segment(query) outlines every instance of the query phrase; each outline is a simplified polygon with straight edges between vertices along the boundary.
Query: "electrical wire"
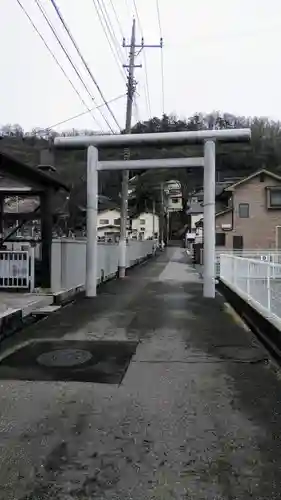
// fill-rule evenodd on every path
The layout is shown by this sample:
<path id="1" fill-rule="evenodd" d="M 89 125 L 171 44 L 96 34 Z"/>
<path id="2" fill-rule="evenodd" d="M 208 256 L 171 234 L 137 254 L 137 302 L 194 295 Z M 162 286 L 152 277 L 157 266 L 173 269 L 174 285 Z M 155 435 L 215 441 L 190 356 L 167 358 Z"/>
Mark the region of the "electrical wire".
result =
<path id="1" fill-rule="evenodd" d="M 103 93 L 97 81 L 89 67 L 82 54 L 73 36 L 62 15 L 55 1 L 56 0 L 50 0 L 64 28 L 72 42 L 79 56 L 83 63 L 83 64 L 92 80 L 96 87 L 106 107 L 111 115 L 113 119 L 120 131 L 121 131 L 121 128 L 115 116 L 107 102 Z M 103 116 L 109 126 L 108 122 L 101 111 L 102 110 L 99 110 Z M 110 128 L 112 132 L 112 128 L 110 127 Z"/>
<path id="2" fill-rule="evenodd" d="M 94 7 L 98 16 L 100 22 L 110 47 L 112 53 L 116 62 L 121 75 L 125 82 L 126 82 L 126 77 L 122 64 L 123 64 L 121 61 L 121 68 L 119 63 L 120 62 L 120 58 L 118 61 L 119 53 L 117 56 L 115 52 L 116 48 L 112 42 L 108 33 L 107 32 L 105 23 L 97 6 L 94 0 L 93 1 Z"/>
<path id="3" fill-rule="evenodd" d="M 105 103 L 103 103 L 99 105 L 94 107 L 87 111 L 82 112 L 78 114 L 74 115 L 69 118 L 52 125 L 46 128 L 42 129 L 41 129 L 37 132 L 40 133 L 46 131 L 46 132 L 56 127 L 64 124 L 75 119 L 84 115 L 87 114 L 87 113 L 100 108 L 101 107 L 105 106 Z M 108 104 L 112 103 L 124 97 L 126 97 L 126 94 L 122 94 L 108 101 Z"/>
<path id="4" fill-rule="evenodd" d="M 127 11 L 128 17 L 128 18 L 130 21 L 131 23 L 131 18 L 133 17 L 132 12 L 131 5 L 129 5 L 129 0 L 125 0 L 125 6 Z"/>
<path id="5" fill-rule="evenodd" d="M 164 82 L 164 63 L 163 50 L 162 39 L 163 41 L 162 33 L 161 18 L 160 13 L 159 0 L 156 0 L 156 5 L 158 21 L 159 29 L 161 44 L 161 70 L 162 90 L 162 113 L 164 116 L 165 110 L 165 101 Z"/>
<path id="6" fill-rule="evenodd" d="M 114 28 L 111 21 L 110 17 L 107 11 L 106 4 L 105 6 L 104 0 L 96 0 L 101 10 L 110 35 L 112 39 L 119 57 L 121 64 L 122 65 L 125 61 L 124 62 L 124 57 L 120 47 L 120 44 L 115 34 Z"/>
<path id="7" fill-rule="evenodd" d="M 51 22 L 42 6 L 39 2 L 39 0 L 35 0 L 36 3 L 41 12 L 59 44 L 66 56 L 83 86 L 87 92 L 92 101 L 95 102 L 95 99 L 93 95 L 86 84 L 85 83 L 82 77 L 77 68 L 73 62 L 70 56 L 65 47 L 61 41 L 54 27 Z M 110 124 L 107 119 L 104 115 L 100 109 L 99 111 L 105 121 L 111 132 L 114 132 Z M 102 129 L 101 125 L 100 124 L 97 120 L 96 118 L 95 118 L 98 124 L 98 126 Z"/>
<path id="8" fill-rule="evenodd" d="M 143 53 L 144 55 L 144 60 L 145 80 L 145 93 L 146 103 L 150 119 L 152 117 L 151 108 L 151 104 L 149 90 L 148 78 L 147 63 L 146 54 L 145 49 Z M 141 33 L 142 38 L 144 38 L 142 27 L 142 26 L 136 3 L 136 0 L 133 0 L 134 7 L 136 14 L 137 19 Z"/>
<path id="9" fill-rule="evenodd" d="M 84 106 L 88 109 L 85 113 L 91 112 L 92 111 L 89 107 L 85 102 L 83 98 L 79 92 L 76 88 L 64 69 L 63 67 L 58 60 L 48 44 L 36 26 L 31 17 L 23 6 L 20 0 L 16 0 L 18 4 L 28 19 L 32 26 L 35 31 L 42 41 L 56 63 L 66 78 Z M 95 117 L 91 114 L 91 116 L 97 125 L 97 123 Z"/>
<path id="10" fill-rule="evenodd" d="M 48 17 L 44 9 L 40 3 L 39 0 L 35 0 L 35 2 L 40 11 L 52 32 L 60 46 L 67 58 L 75 72 L 82 84 L 89 96 L 92 101 L 95 102 L 95 100 L 89 89 L 85 83 L 82 77 L 77 68 L 73 62 L 70 56 L 65 47 L 61 41 L 54 27 Z M 94 118 L 96 121 L 99 127 L 102 128 L 98 121 Z M 113 132 L 112 128 L 111 131 Z"/>
<path id="11" fill-rule="evenodd" d="M 124 34 L 121 23 L 116 10 L 114 5 L 114 1 L 112 0 L 110 0 L 110 3 L 112 7 L 114 14 L 115 17 L 119 28 L 120 33 L 122 38 L 124 38 Z"/>

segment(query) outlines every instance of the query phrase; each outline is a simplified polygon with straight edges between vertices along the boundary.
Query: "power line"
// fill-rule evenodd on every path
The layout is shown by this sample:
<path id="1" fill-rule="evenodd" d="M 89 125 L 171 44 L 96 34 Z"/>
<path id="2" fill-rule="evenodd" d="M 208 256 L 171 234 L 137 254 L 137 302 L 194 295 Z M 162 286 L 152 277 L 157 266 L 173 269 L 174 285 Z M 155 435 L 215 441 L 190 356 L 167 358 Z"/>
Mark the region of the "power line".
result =
<path id="1" fill-rule="evenodd" d="M 105 106 L 105 103 L 103 103 L 99 105 L 92 108 L 87 111 L 82 112 L 78 114 L 74 115 L 69 118 L 52 125 L 46 128 L 40 130 L 39 132 L 42 132 L 47 131 L 61 125 L 73 120 L 86 114 L 88 114 L 87 113 Z M 112 103 L 126 96 L 126 94 L 123 94 L 108 101 L 108 104 Z"/>
<path id="2" fill-rule="evenodd" d="M 144 50 L 144 60 L 145 80 L 145 93 L 146 103 L 149 115 L 149 117 L 152 117 L 151 110 L 151 104 L 149 91 L 148 76 L 147 65 L 146 54 Z M 136 15 L 141 33 L 142 38 L 144 38 L 143 29 L 142 31 L 142 26 L 136 3 L 136 0 L 133 0 L 134 7 L 135 9 Z"/>
<path id="3" fill-rule="evenodd" d="M 95 102 L 95 100 L 89 89 L 85 83 L 81 75 L 72 60 L 70 56 L 65 47 L 61 41 L 54 27 L 48 17 L 44 9 L 40 3 L 39 0 L 35 0 L 35 2 L 40 11 L 52 32 L 60 46 L 67 58 L 75 72 L 82 84 L 89 96 L 91 100 Z M 101 129 L 101 125 L 97 122 L 98 125 Z"/>
<path id="4" fill-rule="evenodd" d="M 54 60 L 59 67 L 66 78 L 77 95 L 82 103 L 87 109 L 88 110 L 84 113 L 87 113 L 92 111 L 85 102 L 83 98 L 79 92 L 76 88 L 64 69 L 58 60 L 48 44 L 34 23 L 32 19 L 26 10 L 23 6 L 20 0 L 17 0 L 17 2 L 20 7 L 28 19 L 32 26 L 35 31 L 42 41 Z M 97 123 L 95 117 L 91 114 L 91 116 L 97 125 Z"/>
<path id="5" fill-rule="evenodd" d="M 158 21 L 159 29 L 161 44 L 161 70 L 162 90 L 162 113 L 164 116 L 165 108 L 165 102 L 164 83 L 164 65 L 163 48 L 162 39 L 163 41 L 162 33 L 161 18 L 160 13 L 159 0 L 156 0 L 156 5 Z"/>
<path id="6" fill-rule="evenodd" d="M 114 5 L 114 1 L 112 0 L 110 0 L 110 3 L 112 7 L 119 29 L 120 33 L 122 38 L 124 38 L 124 34 L 121 23 L 118 16 L 117 12 Z"/>
<path id="7" fill-rule="evenodd" d="M 120 63 L 120 59 L 118 60 L 119 55 L 114 41 L 112 45 L 112 40 L 111 40 L 109 35 L 107 32 L 105 22 L 101 15 L 101 13 L 98 8 L 94 0 L 93 1 L 94 7 L 98 16 L 100 22 L 110 47 L 112 53 L 116 62 L 123 79 L 126 81 L 126 77 L 122 66 L 120 69 L 119 61 Z M 123 63 L 121 60 L 121 67 Z"/>
<path id="8" fill-rule="evenodd" d="M 56 4 L 55 0 L 50 0 L 63 26 L 65 30 L 70 38 L 86 69 L 91 78 L 95 85 L 106 107 L 110 113 L 120 131 L 122 129 L 121 128 L 115 116 L 107 102 L 103 93 L 101 89 L 84 58 L 77 44 L 60 11 L 57 5 Z M 108 125 L 108 123 L 106 119 L 104 116 L 104 118 Z M 101 110 L 100 111 L 102 114 Z M 111 127 L 110 128 L 112 131 Z"/>
<path id="9" fill-rule="evenodd" d="M 125 0 L 125 4 L 128 15 L 130 20 L 131 20 L 132 16 L 131 5 L 129 5 L 129 0 Z"/>
<path id="10" fill-rule="evenodd" d="M 107 11 L 106 4 L 105 6 L 104 0 L 96 0 L 100 8 L 106 24 L 108 30 L 111 37 L 116 48 L 116 50 L 120 59 L 121 65 L 125 62 L 123 58 L 123 55 L 120 49 L 120 45 L 117 38 L 115 34 L 114 28 L 111 21 L 110 17 Z"/>

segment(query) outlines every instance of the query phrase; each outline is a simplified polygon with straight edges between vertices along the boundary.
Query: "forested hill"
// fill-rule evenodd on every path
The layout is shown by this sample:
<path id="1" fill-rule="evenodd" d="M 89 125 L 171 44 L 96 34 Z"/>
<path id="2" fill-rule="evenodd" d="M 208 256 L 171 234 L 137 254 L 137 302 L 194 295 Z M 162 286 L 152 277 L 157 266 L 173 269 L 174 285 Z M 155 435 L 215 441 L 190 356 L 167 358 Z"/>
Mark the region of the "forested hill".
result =
<path id="1" fill-rule="evenodd" d="M 261 117 L 250 118 L 236 116 L 226 113 L 213 113 L 209 114 L 199 113 L 185 119 L 165 115 L 161 118 L 155 117 L 147 121 L 137 123 L 133 128 L 132 133 L 148 133 L 174 131 L 234 128 L 252 127 L 252 140 L 250 144 L 219 145 L 217 149 L 217 169 L 220 178 L 243 176 L 261 168 L 267 168 L 273 171 L 281 172 L 281 124 Z M 40 129 L 35 129 L 28 134 L 18 125 L 4 125 L 0 131 L 0 149 L 14 156 L 27 163 L 34 165 L 39 163 L 39 150 L 49 146 L 46 137 L 40 133 Z M 64 152 L 60 151 L 56 153 L 56 163 L 57 173 L 63 176 L 64 180 L 73 186 L 71 201 L 72 206 L 85 205 L 86 157 L 85 152 L 81 151 Z M 159 150 L 148 148 L 137 149 L 132 152 L 132 157 L 141 158 L 192 155 L 202 155 L 202 146 L 187 147 L 178 146 L 168 149 L 163 148 Z M 100 193 L 118 201 L 120 189 L 120 173 L 104 172 L 100 176 Z M 181 172 L 181 179 L 187 191 L 202 184 L 202 172 L 198 169 Z M 123 151 L 106 150 L 101 153 L 103 159 L 113 159 L 121 155 Z M 88 130 L 81 131 L 73 129 L 64 131 L 61 135 L 74 135 L 96 133 Z M 59 135 L 54 131 L 50 131 L 49 135 L 54 136 Z"/>
<path id="2" fill-rule="evenodd" d="M 187 119 L 178 119 L 177 117 L 165 115 L 161 118 L 155 117 L 147 121 L 137 123 L 133 128 L 132 133 L 148 133 L 173 131 L 236 128 L 252 127 L 252 140 L 250 145 L 221 146 L 218 151 L 217 163 L 218 169 L 222 171 L 251 169 L 255 170 L 259 168 L 266 167 L 275 170 L 281 165 L 281 123 L 258 117 L 252 118 L 235 116 L 227 113 L 213 113 L 209 114 L 199 113 Z M 27 134 L 19 125 L 4 125 L 0 130 L 1 139 L 0 144 L 0 149 L 9 152 L 27 163 L 36 164 L 39 158 L 39 150 L 47 145 L 44 135 L 40 134 L 40 129 L 35 129 Z M 67 177 L 71 177 L 75 181 L 77 174 L 77 170 L 74 165 L 81 162 L 84 164 L 85 156 L 82 152 L 57 153 L 57 168 L 65 174 L 64 164 L 66 155 L 70 161 L 71 165 L 67 172 Z M 173 149 L 156 151 L 146 148 L 134 151 L 134 156 L 139 157 L 175 155 L 179 156 L 188 152 L 195 155 L 200 149 L 195 147 L 191 148 L 174 147 Z M 61 135 L 79 135 L 83 133 L 92 134 L 97 132 L 86 130 L 80 131 L 75 129 L 64 131 Z M 103 152 L 104 157 L 111 158 L 117 156 L 113 150 Z M 49 135 L 54 136 L 59 135 L 54 131 L 50 131 Z"/>

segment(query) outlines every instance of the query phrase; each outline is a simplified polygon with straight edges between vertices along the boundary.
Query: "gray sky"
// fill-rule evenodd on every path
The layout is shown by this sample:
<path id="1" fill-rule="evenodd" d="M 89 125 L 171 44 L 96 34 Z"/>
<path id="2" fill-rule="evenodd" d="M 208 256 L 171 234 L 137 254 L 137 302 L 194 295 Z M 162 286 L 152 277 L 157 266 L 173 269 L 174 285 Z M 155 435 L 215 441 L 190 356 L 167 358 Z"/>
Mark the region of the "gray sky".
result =
<path id="1" fill-rule="evenodd" d="M 197 111 L 219 110 L 248 115 L 264 115 L 276 119 L 281 119 L 281 58 L 280 54 L 281 38 L 281 0 L 159 0 L 164 46 L 163 52 L 164 58 L 165 112 L 187 117 Z M 35 32 L 15 0 L 0 0 L 1 77 L 0 82 L 1 108 L 1 124 L 19 123 L 27 130 L 35 126 L 46 127 L 86 110 L 85 108 Z M 95 11 L 93 0 L 57 0 L 58 5 L 107 100 L 125 93 L 125 85 Z M 39 11 L 34 0 L 20 0 L 47 41 L 89 107 L 95 106 L 79 81 Z M 160 49 L 147 49 L 146 54 L 148 84 L 152 116 L 162 116 Z M 159 43 L 159 35 L 156 0 L 136 0 L 137 6 L 146 43 Z M 111 1 L 117 10 L 123 31 L 129 40 L 133 13 L 134 0 L 105 0 L 121 47 L 121 34 L 113 12 Z M 40 0 L 82 74 L 98 104 L 102 102 L 95 87 L 88 77 L 61 25 L 49 0 Z M 139 96 L 137 100 L 138 113 L 141 120 L 149 118 L 145 88 L 145 68 L 136 70 Z M 98 128 L 89 113 L 56 129 L 75 128 Z M 124 126 L 125 96 L 111 105 L 119 123 Z M 104 130 L 108 128 L 99 113 L 95 113 Z M 143 64 L 143 54 L 139 55 L 138 62 Z M 137 24 L 137 38 L 140 39 L 140 30 Z M 121 48 L 121 52 L 126 55 L 125 49 Z M 109 119 L 114 129 L 114 121 Z"/>

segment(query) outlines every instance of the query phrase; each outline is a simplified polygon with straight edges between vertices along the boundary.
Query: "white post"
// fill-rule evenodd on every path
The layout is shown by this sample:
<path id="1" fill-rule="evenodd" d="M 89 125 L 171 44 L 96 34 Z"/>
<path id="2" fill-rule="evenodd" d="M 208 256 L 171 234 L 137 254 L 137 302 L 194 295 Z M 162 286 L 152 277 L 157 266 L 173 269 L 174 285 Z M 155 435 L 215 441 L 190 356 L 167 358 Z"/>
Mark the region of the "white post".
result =
<path id="1" fill-rule="evenodd" d="M 247 275 L 246 279 L 247 279 L 246 285 L 247 297 L 249 300 L 250 296 L 250 261 L 251 260 L 247 259 Z"/>
<path id="2" fill-rule="evenodd" d="M 271 264 L 269 263 L 264 264 L 267 266 L 267 307 L 269 312 L 271 312 L 271 276 Z"/>
<path id="3" fill-rule="evenodd" d="M 215 159 L 216 149 L 214 140 L 206 140 L 204 144 L 204 276 L 203 295 L 207 298 L 215 298 L 215 163 Z"/>
<path id="4" fill-rule="evenodd" d="M 153 218 L 152 223 L 153 229 L 152 227 L 153 238 L 153 242 L 155 238 L 155 201 L 153 198 Z"/>
<path id="5" fill-rule="evenodd" d="M 97 221 L 98 199 L 98 173 L 97 169 L 98 161 L 98 152 L 97 148 L 89 145 L 87 153 L 87 232 L 86 255 L 86 297 L 96 297 L 97 275 Z"/>
<path id="6" fill-rule="evenodd" d="M 29 250 L 29 261 L 30 269 L 29 267 L 30 273 L 30 292 L 34 292 L 35 288 L 35 251 L 34 247 L 31 246 Z"/>

